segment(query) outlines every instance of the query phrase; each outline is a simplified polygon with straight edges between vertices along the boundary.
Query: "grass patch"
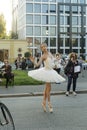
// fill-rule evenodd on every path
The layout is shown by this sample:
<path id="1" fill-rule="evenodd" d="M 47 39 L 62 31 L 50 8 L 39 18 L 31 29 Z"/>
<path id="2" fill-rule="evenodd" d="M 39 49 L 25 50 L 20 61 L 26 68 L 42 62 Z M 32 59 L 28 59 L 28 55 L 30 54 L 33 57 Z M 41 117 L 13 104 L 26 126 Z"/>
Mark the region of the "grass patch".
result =
<path id="1" fill-rule="evenodd" d="M 39 85 L 44 83 L 40 81 L 38 81 L 28 76 L 28 72 L 23 70 L 15 70 L 13 71 L 14 75 L 14 85 Z M 2 82 L 1 84 L 0 82 L 0 86 L 3 85 L 5 85 L 5 79 L 3 79 Z"/>

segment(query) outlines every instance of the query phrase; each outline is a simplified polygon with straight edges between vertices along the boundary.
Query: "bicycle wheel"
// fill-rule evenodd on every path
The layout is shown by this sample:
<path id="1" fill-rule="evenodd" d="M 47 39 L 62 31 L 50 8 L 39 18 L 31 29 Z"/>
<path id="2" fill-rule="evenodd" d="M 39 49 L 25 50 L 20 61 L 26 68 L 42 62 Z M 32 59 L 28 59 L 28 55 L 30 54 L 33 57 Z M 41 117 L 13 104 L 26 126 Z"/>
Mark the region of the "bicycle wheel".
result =
<path id="1" fill-rule="evenodd" d="M 15 130 L 15 127 L 13 119 L 11 114 L 9 110 L 5 104 L 1 103 L 0 104 L 0 130 Z"/>

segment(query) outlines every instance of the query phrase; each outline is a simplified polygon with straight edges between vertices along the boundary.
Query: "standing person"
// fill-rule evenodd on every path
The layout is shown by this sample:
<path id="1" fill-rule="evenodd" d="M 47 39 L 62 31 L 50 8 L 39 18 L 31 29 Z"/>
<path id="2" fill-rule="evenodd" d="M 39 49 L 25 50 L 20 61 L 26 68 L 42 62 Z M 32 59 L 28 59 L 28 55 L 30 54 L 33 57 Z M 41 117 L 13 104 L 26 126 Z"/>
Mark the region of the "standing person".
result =
<path id="1" fill-rule="evenodd" d="M 62 65 L 62 61 L 61 57 L 59 53 L 57 53 L 54 61 L 55 65 L 54 71 L 55 70 L 60 74 L 61 69 Z"/>
<path id="2" fill-rule="evenodd" d="M 73 95 L 76 96 L 77 95 L 75 91 L 76 91 L 76 86 L 78 75 L 80 72 L 80 65 L 78 63 L 77 57 L 76 53 L 72 52 L 70 55 L 69 61 L 68 62 L 65 68 L 67 77 L 68 77 L 67 89 L 66 96 L 69 96 L 69 94 L 72 82 L 73 82 Z M 75 70 L 76 65 L 78 68 L 78 70 Z"/>
<path id="3" fill-rule="evenodd" d="M 43 54 L 42 55 L 40 58 L 39 62 L 38 63 L 34 63 L 34 59 L 32 57 L 31 59 L 36 67 L 38 67 L 43 61 L 44 63 L 44 67 L 34 70 L 28 72 L 28 75 L 35 79 L 42 81 L 44 81 L 46 84 L 43 95 L 42 107 L 43 107 L 44 112 L 46 112 L 46 102 L 48 99 L 48 107 L 50 112 L 53 112 L 53 110 L 50 99 L 51 83 L 52 82 L 63 82 L 66 80 L 61 76 L 54 70 L 53 70 L 52 66 L 53 68 L 53 62 L 54 58 L 52 54 L 49 52 L 48 53 L 47 46 L 45 43 L 42 43 L 40 47 L 41 47 L 41 50 Z"/>

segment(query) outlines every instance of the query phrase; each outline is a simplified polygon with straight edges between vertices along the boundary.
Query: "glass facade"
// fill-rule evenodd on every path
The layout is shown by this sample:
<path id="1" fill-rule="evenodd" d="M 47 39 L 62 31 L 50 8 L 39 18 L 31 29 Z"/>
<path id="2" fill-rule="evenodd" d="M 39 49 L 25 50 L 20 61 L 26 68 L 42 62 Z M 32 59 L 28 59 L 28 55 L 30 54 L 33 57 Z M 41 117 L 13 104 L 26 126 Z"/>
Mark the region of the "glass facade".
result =
<path id="1" fill-rule="evenodd" d="M 48 49 L 53 53 L 59 52 L 64 54 L 73 51 L 77 52 L 78 54 L 87 52 L 86 51 L 86 46 L 87 46 L 85 42 L 87 41 L 86 38 L 86 27 L 87 25 L 86 20 L 87 18 L 86 13 L 87 7 L 85 2 L 87 2 L 84 0 L 25 0 L 25 2 L 24 3 L 18 2 L 20 3 L 19 10 L 19 24 L 18 28 L 19 32 L 19 39 L 28 39 L 28 43 L 32 44 L 33 47 L 37 47 L 37 50 L 33 50 L 33 52 L 37 53 L 39 50 L 39 46 L 42 42 L 46 42 L 48 46 Z M 25 34 L 24 35 L 21 33 L 25 32 Z M 22 0 L 18 0 L 20 1 Z M 21 10 L 22 8 L 22 12 Z M 31 40 L 32 38 L 32 42 Z"/>

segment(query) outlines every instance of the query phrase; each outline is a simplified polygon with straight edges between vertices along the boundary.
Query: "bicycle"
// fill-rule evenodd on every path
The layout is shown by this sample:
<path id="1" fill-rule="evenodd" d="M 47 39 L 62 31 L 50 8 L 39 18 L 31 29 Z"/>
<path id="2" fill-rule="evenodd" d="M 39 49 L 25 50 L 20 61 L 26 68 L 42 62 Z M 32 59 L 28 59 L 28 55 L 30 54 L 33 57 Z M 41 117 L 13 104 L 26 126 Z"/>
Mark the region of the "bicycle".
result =
<path id="1" fill-rule="evenodd" d="M 15 130 L 15 127 L 13 119 L 11 114 L 9 110 L 5 104 L 1 102 L 0 103 L 0 130 Z"/>

